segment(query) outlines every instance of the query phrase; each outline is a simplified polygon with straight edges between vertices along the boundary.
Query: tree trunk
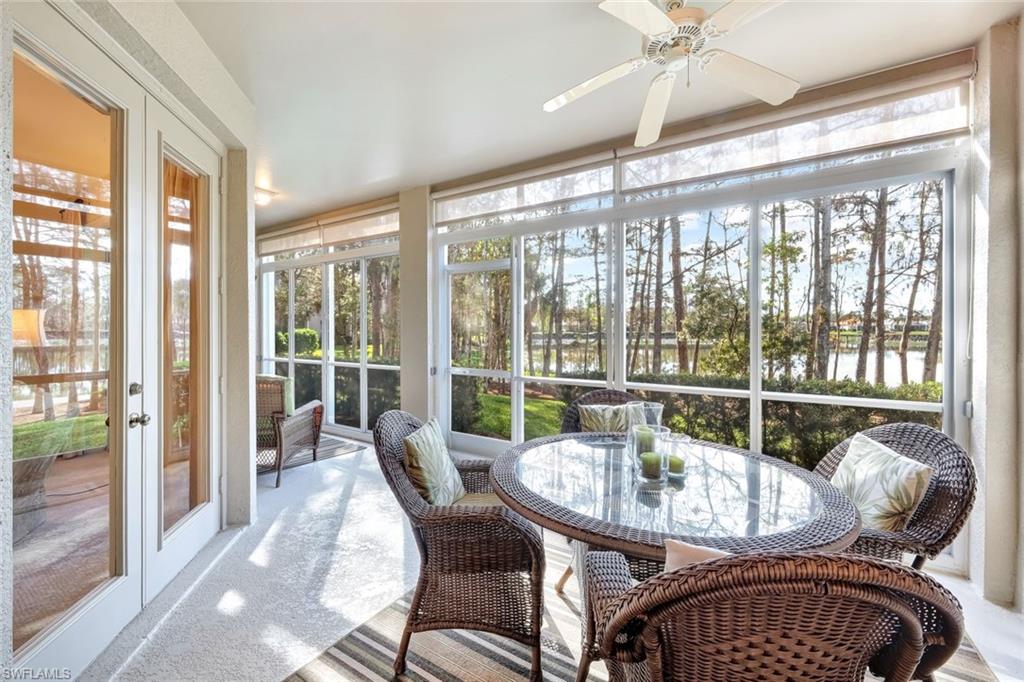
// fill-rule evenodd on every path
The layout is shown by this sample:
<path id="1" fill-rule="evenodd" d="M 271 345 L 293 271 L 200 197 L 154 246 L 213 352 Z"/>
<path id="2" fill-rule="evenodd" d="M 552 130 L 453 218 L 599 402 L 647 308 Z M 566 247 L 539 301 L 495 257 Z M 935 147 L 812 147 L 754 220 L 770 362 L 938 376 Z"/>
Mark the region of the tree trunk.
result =
<path id="1" fill-rule="evenodd" d="M 877 273 L 875 323 L 876 328 L 875 343 L 876 364 L 875 369 L 875 384 L 884 386 L 885 380 L 885 363 L 886 325 L 885 314 L 886 296 L 887 236 L 888 188 L 884 187 L 879 190 L 879 214 L 884 215 L 885 220 L 875 222 L 878 230 Z"/>
<path id="2" fill-rule="evenodd" d="M 548 320 L 545 332 L 543 351 L 543 373 L 545 376 L 549 375 L 551 364 L 551 351 L 552 335 L 554 326 L 555 304 L 555 295 L 552 291 L 548 302 Z M 552 242 L 551 246 L 552 250 L 551 270 L 553 275 L 557 268 L 557 236 L 551 236 Z"/>
<path id="3" fill-rule="evenodd" d="M 710 234 L 712 219 L 712 215 L 709 211 L 707 215 L 705 237 L 703 247 L 701 271 L 699 284 L 702 288 L 706 286 L 708 263 L 710 259 Z M 699 368 L 699 364 L 701 336 L 698 334 L 695 339 L 691 373 L 697 376 Z M 699 299 L 703 297 L 703 292 L 698 292 Z"/>
<path id="4" fill-rule="evenodd" d="M 873 317 L 873 311 L 875 304 L 876 267 L 878 258 L 879 236 L 884 231 L 887 220 L 887 202 L 881 201 L 876 204 L 874 218 L 870 234 L 871 240 L 869 257 L 866 274 L 866 286 L 862 309 L 861 334 L 858 344 L 858 354 L 855 377 L 857 381 L 862 382 L 866 381 L 866 367 L 870 344 L 870 340 L 875 324 Z M 888 190 L 884 188 L 879 192 Z"/>
<path id="5" fill-rule="evenodd" d="M 921 187 L 918 222 L 918 257 L 909 295 L 904 323 L 900 339 L 898 351 L 900 362 L 901 384 L 905 385 L 909 383 L 907 354 L 913 325 L 913 319 L 917 295 L 922 276 L 927 244 L 926 235 L 926 210 L 930 187 L 930 183 L 923 183 Z"/>
<path id="6" fill-rule="evenodd" d="M 820 320 L 818 309 L 820 305 L 821 259 L 820 200 L 816 199 L 811 204 L 813 213 L 812 228 L 811 262 L 812 292 L 811 303 L 809 312 L 810 322 L 810 334 L 805 365 L 805 379 L 809 380 L 813 378 L 816 367 L 816 349 Z"/>
<path id="7" fill-rule="evenodd" d="M 782 265 L 783 323 L 782 327 L 787 341 L 791 338 L 790 287 L 790 278 L 788 248 L 788 241 L 786 227 L 786 203 L 779 203 L 779 231 L 782 248 Z M 792 355 L 788 345 L 784 357 L 784 369 L 787 379 L 792 379 Z"/>
<path id="8" fill-rule="evenodd" d="M 678 217 L 673 216 L 670 220 L 671 241 L 671 252 L 670 257 L 672 273 L 674 315 L 675 319 L 674 329 L 676 338 L 677 364 L 676 373 L 683 374 L 689 366 L 688 349 L 688 341 L 684 329 L 686 314 L 686 303 L 682 278 L 681 255 L 681 237 Z"/>
<path id="9" fill-rule="evenodd" d="M 559 235 L 557 251 L 557 265 L 555 275 L 555 285 L 553 309 L 555 328 L 554 332 L 555 340 L 555 374 L 561 377 L 563 368 L 563 332 L 565 303 L 564 302 L 564 270 L 565 248 L 565 231 L 561 231 Z"/>
<path id="10" fill-rule="evenodd" d="M 663 217 L 658 221 L 656 235 L 656 255 L 654 303 L 653 331 L 654 337 L 654 343 L 652 359 L 652 369 L 655 374 L 661 374 L 662 362 L 663 307 L 664 296 L 662 281 L 665 222 Z"/>
<path id="11" fill-rule="evenodd" d="M 778 204 L 774 204 L 771 211 L 771 231 L 769 256 L 770 264 L 769 269 L 767 318 L 772 324 L 772 329 L 778 330 L 776 315 L 777 275 L 777 252 L 779 245 L 777 233 L 778 224 Z M 775 357 L 771 354 L 767 354 L 765 358 L 767 365 L 767 373 L 768 379 L 773 379 L 776 371 Z"/>
<path id="12" fill-rule="evenodd" d="M 943 226 L 940 222 L 938 233 L 938 243 L 936 251 L 934 286 L 934 296 L 924 357 L 922 382 L 936 381 L 938 360 L 941 342 L 943 297 Z M 935 183 L 938 208 L 942 211 L 943 201 L 943 189 L 941 183 Z"/>
<path id="13" fill-rule="evenodd" d="M 79 328 L 80 302 L 80 289 L 79 285 L 80 263 L 79 255 L 81 228 L 86 219 L 85 213 L 77 210 L 71 220 L 73 229 L 72 248 L 74 256 L 71 260 L 71 294 L 69 315 L 67 372 L 74 373 L 78 371 L 77 345 Z M 73 380 L 68 384 L 66 411 L 68 417 L 78 416 L 79 410 L 77 382 Z M 77 199 L 75 203 L 80 204 L 85 202 L 81 199 Z"/>
<path id="14" fill-rule="evenodd" d="M 601 293 L 601 284 L 599 260 L 600 242 L 601 229 L 596 227 L 591 229 L 593 230 L 593 256 L 595 284 L 596 320 L 597 333 L 596 342 L 598 371 L 604 371 L 604 359 L 602 342 L 604 331 L 602 320 Z M 588 336 L 588 346 L 589 344 L 589 334 Z"/>
<path id="15" fill-rule="evenodd" d="M 816 361 L 815 375 L 818 379 L 827 380 L 828 376 L 828 363 L 830 351 L 830 334 L 832 327 L 831 239 L 831 209 L 832 201 L 830 197 L 819 202 L 820 218 L 819 222 L 821 233 L 819 253 L 820 257 L 820 292 L 818 298 L 818 313 Z"/>

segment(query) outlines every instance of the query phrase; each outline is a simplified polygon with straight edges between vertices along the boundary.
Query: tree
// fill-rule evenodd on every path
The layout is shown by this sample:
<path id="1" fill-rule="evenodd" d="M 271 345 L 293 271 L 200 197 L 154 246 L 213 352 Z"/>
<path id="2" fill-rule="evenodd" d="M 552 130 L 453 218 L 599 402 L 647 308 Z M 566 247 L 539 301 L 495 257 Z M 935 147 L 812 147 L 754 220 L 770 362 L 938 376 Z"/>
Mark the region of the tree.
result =
<path id="1" fill-rule="evenodd" d="M 886 300 L 887 240 L 889 188 L 883 187 L 879 191 L 877 215 L 881 217 L 876 221 L 877 259 L 877 281 L 875 295 L 875 323 L 876 327 L 875 342 L 876 361 L 875 366 L 875 384 L 880 385 L 885 385 L 885 361 L 886 327 L 885 310 Z"/>
<path id="2" fill-rule="evenodd" d="M 927 246 L 926 221 L 926 213 L 930 188 L 930 183 L 922 183 L 919 192 L 918 231 L 918 252 L 908 300 L 905 318 L 899 342 L 898 353 L 900 361 L 901 384 L 906 385 L 909 381 L 907 356 L 914 317 L 915 307 L 918 291 L 922 278 Z"/>
<path id="3" fill-rule="evenodd" d="M 922 382 L 931 382 L 936 380 L 937 368 L 941 337 L 941 330 L 943 299 L 942 294 L 943 262 L 943 231 L 941 221 L 937 229 L 938 235 L 935 259 L 934 282 L 934 293 L 929 327 L 924 356 Z M 935 188 L 937 203 L 941 212 L 943 204 L 943 188 L 941 183 L 935 182 Z"/>
<path id="4" fill-rule="evenodd" d="M 664 300 L 664 293 L 661 278 L 663 269 L 664 236 L 665 222 L 664 218 L 659 218 L 654 238 L 656 242 L 655 247 L 656 258 L 654 292 L 653 341 L 652 372 L 660 375 L 662 367 L 663 304 Z"/>
<path id="5" fill-rule="evenodd" d="M 686 309 L 686 299 L 684 291 L 681 258 L 681 228 L 678 216 L 673 216 L 670 220 L 671 246 L 671 253 L 670 257 L 673 289 L 674 321 L 677 351 L 677 372 L 681 373 L 689 367 L 688 348 L 688 339 L 685 331 Z"/>

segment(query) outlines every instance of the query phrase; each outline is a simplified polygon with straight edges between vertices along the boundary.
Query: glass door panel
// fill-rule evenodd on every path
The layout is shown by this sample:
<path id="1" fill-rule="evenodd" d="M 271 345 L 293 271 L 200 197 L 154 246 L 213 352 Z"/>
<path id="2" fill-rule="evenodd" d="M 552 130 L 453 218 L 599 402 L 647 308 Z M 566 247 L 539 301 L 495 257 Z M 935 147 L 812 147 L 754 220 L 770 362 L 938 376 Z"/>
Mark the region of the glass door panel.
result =
<path id="1" fill-rule="evenodd" d="M 87 100 L 17 52 L 14 57 L 15 111 L 13 257 L 13 572 L 14 592 L 13 635 L 15 651 L 54 622 L 96 588 L 119 573 L 120 534 L 115 519 L 121 449 L 108 438 L 108 418 L 118 387 L 110 382 L 111 340 L 122 322 L 116 302 L 121 298 L 115 273 L 119 268 L 122 222 L 112 206 L 112 187 L 120 182 L 112 153 L 116 125 L 114 112 Z"/>
<path id="2" fill-rule="evenodd" d="M 207 458 L 204 389 L 206 385 L 203 322 L 205 307 L 202 303 L 204 219 L 201 214 L 203 180 L 166 157 L 163 164 L 164 323 L 162 453 L 162 469 L 163 531 L 167 531 L 196 507 L 208 501 Z"/>

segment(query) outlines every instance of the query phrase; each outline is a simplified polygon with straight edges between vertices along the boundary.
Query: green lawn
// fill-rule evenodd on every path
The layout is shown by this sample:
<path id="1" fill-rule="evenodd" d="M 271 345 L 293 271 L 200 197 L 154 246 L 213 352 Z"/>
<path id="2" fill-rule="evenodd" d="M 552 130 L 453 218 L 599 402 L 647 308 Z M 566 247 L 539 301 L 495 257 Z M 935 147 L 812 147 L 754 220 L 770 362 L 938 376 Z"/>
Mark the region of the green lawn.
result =
<path id="1" fill-rule="evenodd" d="M 14 460 L 25 459 L 42 456 L 104 447 L 107 442 L 106 414 L 91 414 L 68 419 L 59 419 L 52 421 L 40 421 L 13 426 L 13 442 Z"/>
<path id="2" fill-rule="evenodd" d="M 559 433 L 565 405 L 563 401 L 532 398 L 526 398 L 524 407 L 525 417 L 525 436 L 527 440 Z M 473 426 L 474 432 L 505 438 L 510 438 L 511 402 L 508 396 L 484 393 L 480 395 L 481 409 Z"/>

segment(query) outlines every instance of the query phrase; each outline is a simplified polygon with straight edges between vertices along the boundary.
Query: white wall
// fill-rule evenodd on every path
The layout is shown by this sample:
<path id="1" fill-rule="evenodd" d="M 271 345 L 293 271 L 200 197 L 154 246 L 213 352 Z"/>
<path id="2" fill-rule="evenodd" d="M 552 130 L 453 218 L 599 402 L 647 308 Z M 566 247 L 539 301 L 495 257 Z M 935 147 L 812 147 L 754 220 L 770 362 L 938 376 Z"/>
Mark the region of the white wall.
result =
<path id="1" fill-rule="evenodd" d="M 427 186 L 402 191 L 399 195 L 400 257 L 401 365 L 401 408 L 424 420 L 433 415 L 430 398 L 431 386 L 430 368 L 433 361 L 430 309 L 432 304 L 430 263 L 432 256 L 430 234 L 430 194 Z"/>
<path id="2" fill-rule="evenodd" d="M 1003 605 L 1018 604 L 1021 472 L 1019 351 L 1020 267 L 1019 122 L 1020 98 L 1018 64 L 1020 49 L 1017 22 L 993 26 L 978 44 L 978 71 L 975 83 L 975 134 L 972 164 L 972 209 L 974 230 L 972 380 L 971 389 L 974 411 L 970 432 L 970 447 L 977 467 L 979 486 L 971 527 L 970 571 L 972 580 L 981 585 L 985 598 Z"/>

